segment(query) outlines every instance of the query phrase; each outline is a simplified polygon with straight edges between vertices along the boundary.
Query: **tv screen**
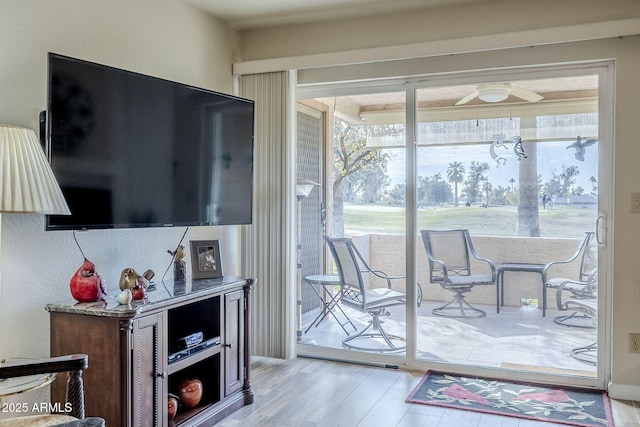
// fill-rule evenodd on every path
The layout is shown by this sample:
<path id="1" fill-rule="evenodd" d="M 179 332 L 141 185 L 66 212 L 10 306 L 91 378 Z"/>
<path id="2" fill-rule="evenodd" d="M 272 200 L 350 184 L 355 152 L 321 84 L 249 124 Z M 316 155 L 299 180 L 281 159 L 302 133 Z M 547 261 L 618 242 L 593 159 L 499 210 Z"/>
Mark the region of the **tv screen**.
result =
<path id="1" fill-rule="evenodd" d="M 253 101 L 136 73 L 51 53 L 48 57 L 48 101 L 46 115 L 47 150 L 54 171 L 71 211 L 71 216 L 52 215 L 47 217 L 46 230 L 248 224 L 252 221 L 253 141 L 254 106 Z"/>

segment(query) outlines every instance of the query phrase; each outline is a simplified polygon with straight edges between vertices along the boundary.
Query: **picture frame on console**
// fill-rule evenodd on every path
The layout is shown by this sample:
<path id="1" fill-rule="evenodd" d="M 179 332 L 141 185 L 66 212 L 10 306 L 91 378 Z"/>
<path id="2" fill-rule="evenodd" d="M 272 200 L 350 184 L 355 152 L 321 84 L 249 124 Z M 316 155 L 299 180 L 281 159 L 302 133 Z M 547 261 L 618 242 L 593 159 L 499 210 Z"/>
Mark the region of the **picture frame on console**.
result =
<path id="1" fill-rule="evenodd" d="M 191 254 L 192 274 L 192 279 L 198 279 L 219 278 L 223 277 L 219 240 L 192 240 L 190 243 Z"/>

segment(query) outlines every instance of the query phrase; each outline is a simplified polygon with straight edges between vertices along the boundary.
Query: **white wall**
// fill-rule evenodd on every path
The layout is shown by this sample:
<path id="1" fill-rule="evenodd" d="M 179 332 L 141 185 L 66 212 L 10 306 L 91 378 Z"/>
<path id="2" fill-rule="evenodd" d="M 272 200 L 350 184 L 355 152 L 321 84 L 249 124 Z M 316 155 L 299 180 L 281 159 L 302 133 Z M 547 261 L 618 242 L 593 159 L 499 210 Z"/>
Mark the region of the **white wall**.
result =
<path id="1" fill-rule="evenodd" d="M 242 32 L 241 61 L 234 64 L 234 73 L 243 74 L 281 70 L 283 65 L 288 69 L 321 68 L 333 65 L 376 63 L 394 60 L 441 55 L 445 57 L 472 52 L 483 52 L 504 48 L 539 46 L 549 44 L 637 34 L 640 24 L 640 2 L 633 0 L 535 0 L 483 0 L 483 1 L 366 18 L 250 30 Z"/>
<path id="2" fill-rule="evenodd" d="M 227 25 L 181 1 L 169 0 L 3 0 L 0 7 L 0 123 L 37 129 L 38 114 L 46 105 L 47 52 L 54 52 L 228 93 L 233 91 L 232 63 L 237 54 L 239 35 Z M 83 260 L 70 231 L 45 232 L 43 216 L 3 214 L 2 219 L 2 245 L 0 299 L 0 357 L 36 357 L 49 355 L 49 319 L 44 304 L 70 299 L 69 280 Z M 110 294 L 117 295 L 120 270 L 131 266 L 140 272 L 150 268 L 160 278 L 172 259 L 166 251 L 175 247 L 185 228 L 168 229 L 104 230 L 77 233 L 77 237 L 87 257 L 93 261 L 106 281 Z M 187 250 L 189 240 L 220 239 L 225 274 L 241 274 L 239 258 L 239 227 L 198 227 L 190 229 L 185 239 Z M 91 333 L 79 327 L 70 334 Z"/>

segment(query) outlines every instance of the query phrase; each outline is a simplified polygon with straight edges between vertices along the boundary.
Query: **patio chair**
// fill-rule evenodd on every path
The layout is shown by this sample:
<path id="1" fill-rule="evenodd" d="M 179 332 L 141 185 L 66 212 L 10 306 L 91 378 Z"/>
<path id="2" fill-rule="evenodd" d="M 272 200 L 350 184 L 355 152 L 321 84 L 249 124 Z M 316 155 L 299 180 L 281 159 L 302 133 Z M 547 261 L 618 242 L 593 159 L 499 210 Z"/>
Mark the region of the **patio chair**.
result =
<path id="1" fill-rule="evenodd" d="M 580 313 L 584 316 L 592 319 L 593 323 L 597 326 L 597 313 L 598 309 L 597 304 L 597 299 L 590 299 L 568 300 L 563 303 L 564 309 Z M 589 345 L 577 347 L 571 350 L 571 356 L 580 362 L 594 366 L 597 366 L 597 340 Z"/>
<path id="2" fill-rule="evenodd" d="M 431 283 L 438 283 L 442 288 L 455 293 L 454 297 L 444 305 L 432 310 L 433 315 L 452 317 L 485 317 L 486 312 L 468 303 L 465 298 L 465 294 L 471 291 L 476 286 L 494 285 L 496 280 L 496 271 L 494 263 L 488 259 L 482 258 L 476 253 L 468 230 L 463 229 L 459 230 L 420 230 L 429 262 L 430 278 Z M 470 254 L 477 260 L 488 267 L 490 274 L 473 274 Z"/>
<path id="3" fill-rule="evenodd" d="M 589 316 L 582 311 L 570 310 L 563 301 L 569 299 L 574 300 L 593 299 L 597 297 L 598 272 L 597 263 L 597 250 L 594 232 L 586 232 L 573 255 L 566 260 L 549 262 L 543 269 L 542 277 L 545 284 L 543 299 L 543 303 L 546 308 L 546 292 L 548 288 L 556 290 L 556 304 L 559 311 L 570 311 L 570 313 L 561 315 L 554 318 L 554 322 L 567 326 L 590 328 L 596 327 L 593 316 Z M 550 270 L 560 265 L 574 264 L 577 266 L 580 261 L 578 273 L 575 278 L 557 277 L 549 278 Z"/>
<path id="4" fill-rule="evenodd" d="M 23 393 L 47 386 L 56 379 L 56 373 L 67 373 L 67 385 L 66 402 L 63 402 L 59 409 L 65 413 L 38 414 L 0 420 L 0 427 L 9 426 L 15 427 L 28 426 L 55 426 L 100 427 L 105 425 L 103 418 L 93 417 L 85 418 L 84 395 L 82 372 L 88 365 L 88 357 L 85 353 L 40 359 L 0 360 L 0 395 L 5 396 Z M 40 404 L 36 401 L 35 408 L 42 408 Z M 28 409 L 21 402 L 20 409 Z M 34 406 L 30 405 L 28 410 Z"/>
<path id="5" fill-rule="evenodd" d="M 380 317 L 390 315 L 387 309 L 393 306 L 406 304 L 406 294 L 392 289 L 392 280 L 402 279 L 406 276 L 390 276 L 381 271 L 370 268 L 350 238 L 333 238 L 325 237 L 326 240 L 337 266 L 341 287 L 340 303 L 368 314 L 372 317 L 367 326 L 355 334 L 347 337 L 342 341 L 345 347 L 357 350 L 383 352 L 400 351 L 406 348 L 405 339 L 388 333 L 383 329 Z M 363 273 L 384 279 L 387 287 L 366 289 Z M 356 341 L 362 344 L 362 340 L 368 340 L 372 343 L 368 345 L 356 345 Z"/>

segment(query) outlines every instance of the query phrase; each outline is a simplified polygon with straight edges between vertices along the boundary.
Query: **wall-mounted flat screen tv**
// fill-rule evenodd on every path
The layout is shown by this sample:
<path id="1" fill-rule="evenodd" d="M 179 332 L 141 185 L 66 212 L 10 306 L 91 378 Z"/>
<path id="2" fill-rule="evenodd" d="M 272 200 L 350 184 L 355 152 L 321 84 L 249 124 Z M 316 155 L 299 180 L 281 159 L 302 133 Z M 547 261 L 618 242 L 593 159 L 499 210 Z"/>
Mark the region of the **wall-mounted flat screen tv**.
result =
<path id="1" fill-rule="evenodd" d="M 71 216 L 47 216 L 46 230 L 250 224 L 252 220 L 253 149 L 254 105 L 253 101 L 112 67 L 51 53 L 48 57 L 48 98 L 46 116 L 46 147 L 53 169 L 71 210 Z"/>

